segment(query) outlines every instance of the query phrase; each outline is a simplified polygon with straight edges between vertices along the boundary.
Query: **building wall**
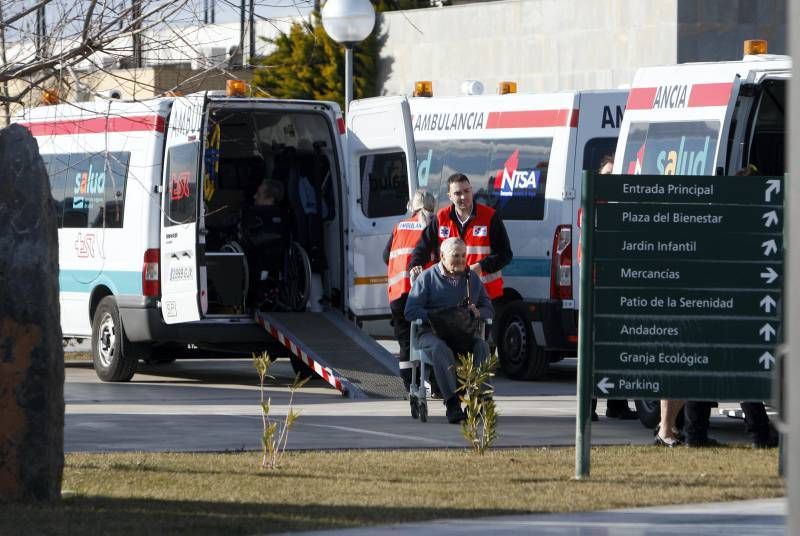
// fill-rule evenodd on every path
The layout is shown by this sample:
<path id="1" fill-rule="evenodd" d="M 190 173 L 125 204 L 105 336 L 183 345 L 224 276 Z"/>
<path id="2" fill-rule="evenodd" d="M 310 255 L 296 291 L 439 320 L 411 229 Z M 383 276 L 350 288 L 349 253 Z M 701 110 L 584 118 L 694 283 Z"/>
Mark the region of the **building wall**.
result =
<path id="1" fill-rule="evenodd" d="M 501 80 L 516 81 L 521 92 L 611 88 L 630 83 L 638 67 L 693 61 L 741 58 L 743 39 L 757 37 L 770 38 L 770 53 L 785 53 L 785 0 L 506 0 L 382 14 L 380 30 L 386 38 L 378 72 L 383 94 L 410 94 L 415 80 L 433 80 L 435 95 L 455 95 L 464 80 L 477 79 L 485 85 L 485 93 L 494 93 Z"/>
<path id="2" fill-rule="evenodd" d="M 744 40 L 754 38 L 767 39 L 769 43 L 769 52 L 773 54 L 788 54 L 786 29 L 787 11 L 786 0 L 680 0 L 678 8 L 678 62 L 728 60 L 740 57 Z"/>

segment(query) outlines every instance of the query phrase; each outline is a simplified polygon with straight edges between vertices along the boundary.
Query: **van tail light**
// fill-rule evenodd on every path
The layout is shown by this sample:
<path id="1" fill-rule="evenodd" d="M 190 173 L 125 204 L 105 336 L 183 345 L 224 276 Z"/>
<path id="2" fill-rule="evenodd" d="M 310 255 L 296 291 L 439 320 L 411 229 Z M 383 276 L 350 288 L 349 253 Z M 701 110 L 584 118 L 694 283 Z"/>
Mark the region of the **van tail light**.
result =
<path id="1" fill-rule="evenodd" d="M 151 297 L 160 297 L 160 249 L 147 249 L 144 254 L 144 260 L 142 270 L 142 281 L 143 295 Z"/>
<path id="2" fill-rule="evenodd" d="M 551 299 L 564 300 L 569 300 L 573 298 L 572 279 L 572 225 L 559 225 L 555 232 L 553 242 L 553 250 L 551 272 L 551 284 L 550 291 Z"/>

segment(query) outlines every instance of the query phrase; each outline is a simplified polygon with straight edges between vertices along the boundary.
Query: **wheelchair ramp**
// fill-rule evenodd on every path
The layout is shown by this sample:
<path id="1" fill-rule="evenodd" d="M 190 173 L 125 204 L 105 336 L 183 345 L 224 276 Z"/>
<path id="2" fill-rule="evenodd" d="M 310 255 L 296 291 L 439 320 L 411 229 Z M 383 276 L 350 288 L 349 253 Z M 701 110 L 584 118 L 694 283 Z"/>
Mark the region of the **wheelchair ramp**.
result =
<path id="1" fill-rule="evenodd" d="M 404 398 L 406 394 L 402 381 L 397 374 L 397 359 L 373 339 L 350 322 L 340 312 L 328 311 L 320 313 L 305 312 L 291 313 L 256 313 L 256 321 L 277 340 L 305 363 L 324 380 L 350 398 Z"/>

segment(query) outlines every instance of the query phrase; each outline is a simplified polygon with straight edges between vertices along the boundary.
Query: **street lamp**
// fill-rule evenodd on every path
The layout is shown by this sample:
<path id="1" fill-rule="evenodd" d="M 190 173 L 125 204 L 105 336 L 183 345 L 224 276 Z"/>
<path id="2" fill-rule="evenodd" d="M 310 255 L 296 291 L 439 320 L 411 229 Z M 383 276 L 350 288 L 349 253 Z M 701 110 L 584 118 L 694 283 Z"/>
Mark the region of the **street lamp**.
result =
<path id="1" fill-rule="evenodd" d="M 375 11 L 369 0 L 328 0 L 322 9 L 321 16 L 324 29 L 331 38 L 345 47 L 345 91 L 344 112 L 346 118 L 349 104 L 353 97 L 353 47 L 369 36 L 373 29 L 375 21 Z"/>

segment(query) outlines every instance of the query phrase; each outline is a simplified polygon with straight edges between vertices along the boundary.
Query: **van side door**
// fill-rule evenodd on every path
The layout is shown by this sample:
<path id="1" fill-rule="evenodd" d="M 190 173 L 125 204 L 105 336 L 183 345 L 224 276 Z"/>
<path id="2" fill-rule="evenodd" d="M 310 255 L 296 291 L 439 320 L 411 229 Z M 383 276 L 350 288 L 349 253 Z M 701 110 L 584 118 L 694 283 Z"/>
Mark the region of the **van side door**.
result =
<path id="1" fill-rule="evenodd" d="M 348 234 L 348 293 L 350 310 L 357 316 L 389 315 L 387 288 L 387 268 L 382 259 L 382 254 L 395 224 L 406 216 L 408 201 L 414 188 L 413 182 L 408 179 L 416 175 L 416 159 L 409 106 L 406 97 L 381 97 L 351 102 L 347 119 L 347 152 L 349 229 Z"/>
<path id="2" fill-rule="evenodd" d="M 202 190 L 202 163 L 204 114 L 206 97 L 204 93 L 175 98 L 169 117 L 165 143 L 162 196 L 162 211 L 160 233 L 160 263 L 162 316 L 166 324 L 172 324 L 200 320 L 200 306 L 198 298 L 198 223 Z"/>

